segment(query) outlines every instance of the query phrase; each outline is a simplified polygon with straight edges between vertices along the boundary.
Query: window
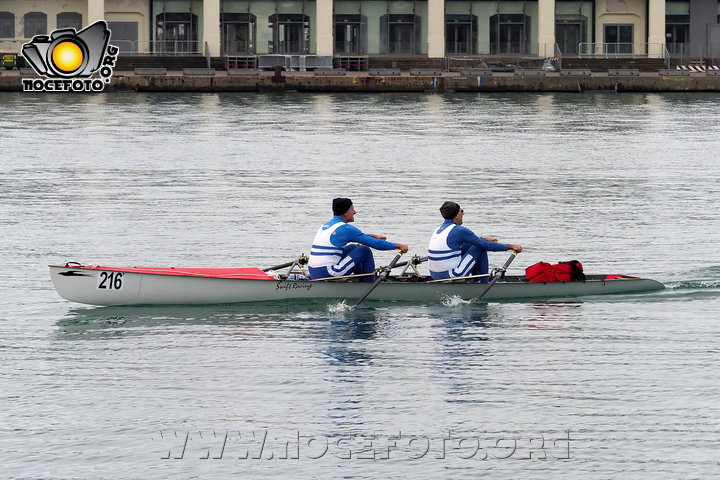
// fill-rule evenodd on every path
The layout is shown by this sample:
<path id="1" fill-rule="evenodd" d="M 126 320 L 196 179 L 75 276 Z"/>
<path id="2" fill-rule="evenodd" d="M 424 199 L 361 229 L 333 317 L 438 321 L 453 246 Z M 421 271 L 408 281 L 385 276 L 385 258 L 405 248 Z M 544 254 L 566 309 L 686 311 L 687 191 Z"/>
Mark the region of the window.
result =
<path id="1" fill-rule="evenodd" d="M 446 54 L 476 54 L 476 40 L 478 35 L 477 28 L 478 21 L 477 16 L 471 15 L 446 15 L 445 22 Z"/>
<path id="2" fill-rule="evenodd" d="M 198 53 L 198 19 L 197 15 L 189 13 L 161 13 L 156 16 L 156 51 L 162 53 Z"/>
<path id="3" fill-rule="evenodd" d="M 76 31 L 82 29 L 82 18 L 81 14 L 74 12 L 62 12 L 57 15 L 57 28 L 74 28 Z"/>
<path id="4" fill-rule="evenodd" d="M 270 26 L 273 32 L 273 39 L 269 49 L 272 53 L 279 54 L 306 54 L 309 50 L 309 17 L 301 14 L 274 14 L 269 17 Z"/>
<path id="5" fill-rule="evenodd" d="M 634 50 L 633 39 L 633 24 L 605 24 L 604 28 L 605 54 L 632 54 Z"/>
<path id="6" fill-rule="evenodd" d="M 688 52 L 690 21 L 690 15 L 666 15 L 666 45 L 670 54 L 683 54 Z"/>
<path id="7" fill-rule="evenodd" d="M 15 34 L 14 31 L 15 17 L 13 13 L 7 12 L 0 12 L 0 38 L 14 38 Z"/>
<path id="8" fill-rule="evenodd" d="M 47 16 L 45 13 L 37 12 L 30 12 L 24 15 L 24 38 L 30 38 L 39 35 L 47 35 Z"/>
<path id="9" fill-rule="evenodd" d="M 400 54 L 416 54 L 419 52 L 420 40 L 420 16 L 409 14 L 388 14 L 380 17 L 381 49 L 381 53 Z"/>
<path id="10" fill-rule="evenodd" d="M 490 46 L 491 54 L 496 54 L 519 53 L 524 54 L 529 51 L 529 45 L 527 32 L 530 24 L 530 18 L 522 14 L 497 14 L 490 17 Z"/>
<path id="11" fill-rule="evenodd" d="M 352 14 L 338 14 L 334 16 L 334 29 L 335 53 L 348 55 L 353 54 L 363 54 L 367 53 L 367 47 L 366 43 L 367 33 L 367 20 L 365 16 Z"/>
<path id="12" fill-rule="evenodd" d="M 138 53 L 138 22 L 127 21 L 125 22 L 112 22 L 108 22 L 108 28 L 110 29 L 112 37 L 112 44 L 118 47 L 121 53 Z"/>
<path id="13" fill-rule="evenodd" d="M 231 55 L 242 54 L 255 54 L 256 25 L 256 16 L 248 13 L 222 13 L 222 25 L 221 29 L 222 39 L 223 53 Z"/>

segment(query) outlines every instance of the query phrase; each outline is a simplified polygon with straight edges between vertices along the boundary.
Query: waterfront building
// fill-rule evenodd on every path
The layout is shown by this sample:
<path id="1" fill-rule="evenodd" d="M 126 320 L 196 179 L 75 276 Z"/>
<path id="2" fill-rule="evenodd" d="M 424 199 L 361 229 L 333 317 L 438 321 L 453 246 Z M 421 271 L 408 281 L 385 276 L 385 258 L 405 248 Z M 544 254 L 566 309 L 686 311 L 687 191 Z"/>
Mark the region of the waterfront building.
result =
<path id="1" fill-rule="evenodd" d="M 615 54 L 638 55 L 659 58 L 674 54 L 691 59 L 720 58 L 720 1 L 716 0 L 393 0 L 0 0 L 0 52 L 18 52 L 22 43 L 37 35 L 47 34 L 57 28 L 70 27 L 78 29 L 100 19 L 107 20 L 112 31 L 112 43 L 119 46 L 123 54 L 203 54 L 211 56 L 254 56 L 268 54 L 337 56 L 402 56 L 432 59 L 481 55 L 524 55 L 542 57 Z"/>

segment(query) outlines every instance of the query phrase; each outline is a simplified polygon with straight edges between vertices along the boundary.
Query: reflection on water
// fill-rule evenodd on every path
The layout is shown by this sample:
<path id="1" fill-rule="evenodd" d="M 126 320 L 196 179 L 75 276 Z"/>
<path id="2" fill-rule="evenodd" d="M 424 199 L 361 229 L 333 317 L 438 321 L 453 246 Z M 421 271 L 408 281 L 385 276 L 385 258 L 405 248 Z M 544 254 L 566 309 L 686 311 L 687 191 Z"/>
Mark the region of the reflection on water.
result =
<path id="1" fill-rule="evenodd" d="M 709 399 L 717 398 L 717 314 L 720 309 L 720 267 L 710 259 L 720 245 L 716 154 L 720 147 L 720 97 L 716 94 L 542 94 L 382 95 L 162 94 L 30 95 L 0 94 L 3 172 L 0 176 L 0 263 L 6 266 L 0 278 L 0 383 L 8 427 L 0 439 L 4 474 L 9 477 L 128 478 L 226 478 L 230 476 L 315 478 L 330 469 L 334 478 L 473 478 L 486 473 L 501 478 L 547 475 L 557 479 L 643 477 L 651 464 L 656 478 L 713 477 L 716 471 L 714 443 L 720 411 Z M 72 260 L 100 264 L 180 266 L 271 266 L 307 253 L 317 227 L 329 217 L 329 199 L 339 195 L 352 197 L 359 212 L 355 224 L 364 231 L 385 234 L 422 255 L 444 199 L 463 205 L 466 225 L 480 234 L 520 242 L 526 249 L 511 268 L 518 273 L 535 262 L 580 259 L 588 273 L 624 273 L 666 282 L 668 290 L 647 294 L 521 302 L 418 304 L 370 302 L 355 310 L 329 311 L 327 302 L 179 307 L 78 307 L 59 298 L 49 282 L 46 264 Z M 341 459 L 330 454 L 318 460 L 205 459 L 215 432 L 277 431 L 290 437 L 297 431 L 312 432 L 336 442 L 351 432 L 427 436 L 440 441 L 427 456 L 414 461 Z M 461 458 L 462 451 L 441 440 L 459 432 L 494 438 L 536 438 L 543 433 L 570 431 L 570 460 L 529 460 L 526 448 L 501 461 L 487 443 L 488 460 Z M 161 460 L 159 432 L 196 432 L 183 460 Z M 378 251 L 377 263 L 386 264 L 392 254 Z M 492 265 L 504 262 L 506 255 L 491 254 Z"/>

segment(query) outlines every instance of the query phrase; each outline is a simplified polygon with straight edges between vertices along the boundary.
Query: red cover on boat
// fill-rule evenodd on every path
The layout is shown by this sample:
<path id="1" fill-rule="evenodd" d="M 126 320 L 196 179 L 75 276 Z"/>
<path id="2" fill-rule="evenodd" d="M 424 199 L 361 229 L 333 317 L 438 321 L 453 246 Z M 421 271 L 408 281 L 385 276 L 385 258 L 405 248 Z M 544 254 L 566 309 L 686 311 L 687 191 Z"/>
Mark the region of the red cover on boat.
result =
<path id="1" fill-rule="evenodd" d="M 570 261 L 552 265 L 546 262 L 539 262 L 526 268 L 526 277 L 529 282 L 567 282 L 580 280 L 584 280 L 584 275 L 582 274 L 583 268 L 581 263 L 576 261 Z"/>
<path id="2" fill-rule="evenodd" d="M 123 267 L 101 266 L 71 265 L 66 268 L 90 269 L 93 270 L 116 271 L 128 273 L 137 273 L 197 277 L 235 279 L 276 280 L 274 276 L 270 275 L 258 268 L 193 268 L 171 267 Z"/>

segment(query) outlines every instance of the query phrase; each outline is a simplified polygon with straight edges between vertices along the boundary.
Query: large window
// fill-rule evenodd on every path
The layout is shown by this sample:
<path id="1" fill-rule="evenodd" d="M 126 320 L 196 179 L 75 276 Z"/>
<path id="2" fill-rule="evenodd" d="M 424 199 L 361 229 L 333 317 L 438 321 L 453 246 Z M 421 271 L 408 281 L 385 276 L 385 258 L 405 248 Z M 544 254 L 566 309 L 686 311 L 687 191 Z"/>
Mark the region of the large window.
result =
<path id="1" fill-rule="evenodd" d="M 269 49 L 272 53 L 279 54 L 306 54 L 309 50 L 309 17 L 301 14 L 274 14 L 269 17 L 269 26 L 272 30 L 273 38 Z"/>
<path id="2" fill-rule="evenodd" d="M 190 13 L 164 13 L 156 15 L 156 51 L 168 53 L 198 53 L 198 19 L 197 15 Z"/>
<path id="3" fill-rule="evenodd" d="M 633 53 L 633 24 L 606 24 L 604 27 L 604 39 L 606 54 L 629 54 Z"/>
<path id="4" fill-rule="evenodd" d="M 14 38 L 15 34 L 14 32 L 15 22 L 15 17 L 13 13 L 7 12 L 0 12 L 0 38 Z"/>
<path id="5" fill-rule="evenodd" d="M 522 14 L 497 14 L 490 17 L 490 54 L 500 54 L 517 53 L 524 54 L 529 52 L 528 32 L 530 23 L 530 18 Z"/>
<path id="6" fill-rule="evenodd" d="M 420 16 L 409 14 L 389 14 L 383 15 L 380 19 L 381 53 L 396 54 L 416 54 L 420 53 Z"/>
<path id="7" fill-rule="evenodd" d="M 138 42 L 138 22 L 126 21 L 121 22 L 111 21 L 108 22 L 108 26 L 111 31 L 112 39 L 112 44 L 118 47 L 121 53 L 136 53 L 140 50 Z"/>
<path id="8" fill-rule="evenodd" d="M 688 52 L 690 21 L 690 15 L 666 15 L 666 45 L 670 54 L 684 54 Z"/>
<path id="9" fill-rule="evenodd" d="M 29 12 L 24 15 L 24 38 L 30 38 L 39 35 L 47 35 L 47 16 L 45 13 L 37 12 Z"/>
<path id="10" fill-rule="evenodd" d="M 223 53 L 228 55 L 247 54 L 254 54 L 256 46 L 256 16 L 248 13 L 223 13 L 221 17 L 222 39 Z"/>
<path id="11" fill-rule="evenodd" d="M 74 28 L 76 31 L 82 29 L 82 16 L 80 13 L 72 12 L 62 12 L 57 15 L 57 28 Z"/>
<path id="12" fill-rule="evenodd" d="M 367 53 L 367 20 L 365 16 L 360 15 L 344 14 L 345 15 L 336 14 L 334 17 L 334 38 L 335 44 L 334 46 L 335 54 L 363 54 Z"/>
<path id="13" fill-rule="evenodd" d="M 473 54 L 477 53 L 477 42 L 478 30 L 477 32 L 478 18 L 474 15 L 446 15 L 445 20 L 445 48 L 446 54 Z"/>

